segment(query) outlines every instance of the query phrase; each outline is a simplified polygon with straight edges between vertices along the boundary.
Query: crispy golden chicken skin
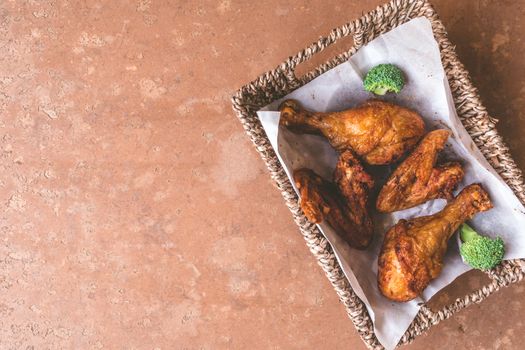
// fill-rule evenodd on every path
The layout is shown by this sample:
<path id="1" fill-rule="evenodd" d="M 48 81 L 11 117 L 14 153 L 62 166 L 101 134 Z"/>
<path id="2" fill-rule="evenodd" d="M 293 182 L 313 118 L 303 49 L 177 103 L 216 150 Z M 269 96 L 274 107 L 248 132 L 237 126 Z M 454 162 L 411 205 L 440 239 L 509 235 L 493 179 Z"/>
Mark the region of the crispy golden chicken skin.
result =
<path id="1" fill-rule="evenodd" d="M 376 203 L 376 208 L 381 212 L 393 212 L 413 207 L 432 199 L 441 198 L 451 199 L 453 191 L 464 176 L 464 172 L 460 164 L 456 162 L 448 163 L 435 167 L 438 153 L 443 149 L 450 134 L 448 130 L 436 130 L 427 134 L 421 141 L 413 152 L 397 167 L 379 193 Z"/>
<path id="2" fill-rule="evenodd" d="M 368 201 L 370 192 L 374 186 L 374 182 L 371 176 L 366 172 L 358 159 L 354 156 L 353 152 L 348 150 L 340 154 L 334 173 L 333 177 L 338 190 L 345 202 L 348 210 L 347 214 L 355 224 L 356 226 L 360 227 L 360 235 L 364 237 L 368 237 L 368 241 L 370 242 L 373 232 L 372 222 L 369 214 Z"/>
<path id="3" fill-rule="evenodd" d="M 369 101 L 358 107 L 339 112 L 325 113 L 310 112 L 302 108 L 296 100 L 285 100 L 280 107 L 281 114 L 280 123 L 296 133 L 306 133 L 323 135 L 337 151 L 352 150 L 366 162 L 374 165 L 388 164 L 397 160 L 407 151 L 413 148 L 424 134 L 424 123 L 421 117 L 414 111 L 391 103 L 375 100 Z"/>
<path id="4" fill-rule="evenodd" d="M 381 252 L 378 261 L 378 286 L 382 294 L 389 299 L 400 302 L 405 302 L 413 299 L 422 293 L 429 283 L 439 275 L 442 269 L 444 255 L 446 251 L 448 240 L 463 222 L 473 217 L 476 213 L 486 211 L 493 207 L 486 191 L 477 183 L 464 188 L 456 198 L 445 207 L 442 211 L 430 216 L 421 217 L 410 220 L 401 220 L 386 233 Z"/>
<path id="5" fill-rule="evenodd" d="M 302 168 L 294 172 L 294 180 L 301 196 L 300 205 L 308 220 L 314 223 L 320 223 L 326 220 L 331 227 L 352 247 L 358 249 L 364 249 L 370 244 L 373 233 L 373 226 L 367 209 L 369 192 L 373 185 L 373 180 L 365 171 L 351 151 L 346 151 L 341 154 L 334 173 L 335 184 L 325 180 L 310 169 Z"/>

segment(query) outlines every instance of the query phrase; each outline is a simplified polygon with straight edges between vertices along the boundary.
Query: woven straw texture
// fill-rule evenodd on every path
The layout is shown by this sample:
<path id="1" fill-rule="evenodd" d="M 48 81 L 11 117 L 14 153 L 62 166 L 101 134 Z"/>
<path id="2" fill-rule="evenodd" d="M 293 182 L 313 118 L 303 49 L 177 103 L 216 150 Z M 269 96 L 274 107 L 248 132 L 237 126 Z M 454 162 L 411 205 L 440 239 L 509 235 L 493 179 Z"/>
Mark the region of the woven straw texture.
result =
<path id="1" fill-rule="evenodd" d="M 460 118 L 472 138 L 489 162 L 515 193 L 521 202 L 525 204 L 525 188 L 521 171 L 516 165 L 502 139 L 495 129 L 496 120 L 490 117 L 482 104 L 476 88 L 472 84 L 468 73 L 458 59 L 453 46 L 448 40 L 446 30 L 432 7 L 426 0 L 393 0 L 358 19 L 333 30 L 329 34 L 288 59 L 273 70 L 262 75 L 249 84 L 241 88 L 232 99 L 233 107 L 241 122 L 267 166 L 274 181 L 281 192 L 311 252 L 317 259 L 345 307 L 348 314 L 366 345 L 371 349 L 383 349 L 374 334 L 373 325 L 365 306 L 355 294 L 343 273 L 334 255 L 331 247 L 314 224 L 309 223 L 303 214 L 298 203 L 298 199 L 256 115 L 256 111 L 275 100 L 280 98 L 337 65 L 344 62 L 361 47 L 378 36 L 414 18 L 424 16 L 431 21 L 434 34 L 441 51 L 442 63 L 447 75 L 457 111 Z M 521 280 L 525 274 L 525 259 L 506 261 L 488 274 L 492 281 L 480 289 L 465 296 L 438 311 L 434 311 L 424 305 L 398 344 L 406 344 L 434 325 L 473 303 L 479 303 L 502 287 Z M 353 36 L 354 44 L 351 49 L 320 66 L 300 78 L 296 77 L 294 72 L 297 65 L 309 59 L 340 39 L 347 36 Z"/>

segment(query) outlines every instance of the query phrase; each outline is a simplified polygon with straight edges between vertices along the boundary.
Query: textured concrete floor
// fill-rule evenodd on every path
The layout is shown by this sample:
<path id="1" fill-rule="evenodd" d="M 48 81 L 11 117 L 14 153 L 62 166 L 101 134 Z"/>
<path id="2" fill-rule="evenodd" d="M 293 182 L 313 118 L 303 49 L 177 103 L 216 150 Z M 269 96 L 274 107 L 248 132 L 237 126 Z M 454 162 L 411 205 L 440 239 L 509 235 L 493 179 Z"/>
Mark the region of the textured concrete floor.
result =
<path id="1" fill-rule="evenodd" d="M 333 28 L 375 7 L 381 1 L 198 1 L 168 0 L 65 1 L 5 0 L 0 3 L 0 199 L 3 209 L 0 219 L 0 349 L 365 349 L 330 285 L 308 251 L 281 198 L 231 110 L 229 99 L 234 90 Z M 437 0 L 433 1 L 492 115 L 501 119 L 499 126 L 519 164 L 525 168 L 525 86 L 524 1 Z M 405 349 L 453 348 L 460 349 L 519 349 L 525 340 L 523 291 L 525 286 L 522 282 L 440 324 Z M 467 275 L 436 298 L 434 305 L 443 304 L 484 282 L 482 274 Z"/>

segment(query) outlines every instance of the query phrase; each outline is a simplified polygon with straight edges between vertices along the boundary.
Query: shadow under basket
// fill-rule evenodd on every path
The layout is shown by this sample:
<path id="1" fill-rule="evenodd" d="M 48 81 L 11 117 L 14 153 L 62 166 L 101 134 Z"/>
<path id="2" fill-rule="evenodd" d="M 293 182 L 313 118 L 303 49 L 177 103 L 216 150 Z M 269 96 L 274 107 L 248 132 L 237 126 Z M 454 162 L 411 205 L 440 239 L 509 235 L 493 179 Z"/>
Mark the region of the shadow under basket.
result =
<path id="1" fill-rule="evenodd" d="M 308 246 L 333 286 L 362 339 L 369 349 L 384 349 L 375 336 L 371 319 L 365 306 L 355 294 L 338 263 L 330 245 L 315 225 L 307 220 L 300 208 L 297 197 L 288 178 L 279 162 L 256 114 L 259 109 L 284 96 L 335 66 L 344 62 L 360 48 L 378 36 L 414 18 L 424 16 L 431 22 L 434 36 L 439 45 L 443 67 L 447 75 L 457 112 L 464 126 L 485 157 L 521 201 L 525 205 L 525 190 L 522 173 L 510 155 L 509 150 L 495 128 L 496 120 L 490 117 L 482 104 L 476 88 L 472 85 L 469 75 L 455 53 L 454 46 L 449 42 L 445 28 L 430 3 L 423 0 L 394 0 L 389 3 L 381 6 L 359 18 L 333 30 L 326 36 L 286 60 L 273 70 L 265 73 L 247 85 L 241 88 L 232 99 L 233 107 L 246 132 L 254 143 L 257 150 L 265 162 Z M 451 304 L 434 311 L 425 303 L 397 345 L 402 345 L 410 342 L 434 325 L 473 303 L 479 303 L 502 287 L 519 281 L 525 276 L 525 259 L 507 261 L 487 274 L 491 281 L 477 290 L 457 299 Z M 353 39 L 352 47 L 345 52 L 333 58 L 298 77 L 296 75 L 296 66 L 310 60 L 316 54 L 326 49 L 337 41 L 347 37 Z"/>

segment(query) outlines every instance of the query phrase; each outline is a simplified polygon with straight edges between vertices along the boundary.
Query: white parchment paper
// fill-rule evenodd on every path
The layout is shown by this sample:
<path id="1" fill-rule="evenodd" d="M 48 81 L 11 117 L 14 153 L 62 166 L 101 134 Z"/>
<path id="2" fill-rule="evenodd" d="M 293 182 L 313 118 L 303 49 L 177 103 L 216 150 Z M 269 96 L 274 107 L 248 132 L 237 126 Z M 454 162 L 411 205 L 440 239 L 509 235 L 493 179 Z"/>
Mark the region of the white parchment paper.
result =
<path id="1" fill-rule="evenodd" d="M 425 18 L 417 18 L 377 38 L 361 49 L 348 61 L 334 68 L 280 100 L 262 109 L 258 114 L 269 139 L 290 179 L 294 169 L 308 167 L 327 179 L 331 179 L 337 156 L 326 140 L 319 136 L 294 134 L 278 126 L 279 118 L 278 106 L 283 99 L 293 98 L 299 100 L 305 108 L 320 112 L 345 110 L 374 97 L 363 90 L 362 81 L 364 74 L 372 67 L 381 63 L 394 63 L 406 73 L 407 84 L 399 95 L 387 95 L 384 99 L 412 108 L 423 116 L 428 130 L 445 127 L 453 132 L 445 150 L 446 158 L 459 161 L 463 164 L 466 175 L 460 187 L 473 183 L 481 183 L 489 193 L 495 207 L 487 212 L 479 214 L 471 221 L 471 225 L 484 234 L 502 237 L 506 243 L 506 259 L 525 258 L 525 209 L 509 188 L 488 163 L 477 148 L 457 117 L 447 79 L 441 63 L 438 45 L 433 36 L 430 22 Z M 372 244 L 365 252 L 350 248 L 327 224 L 318 225 L 330 243 L 353 289 L 365 304 L 373 321 L 376 334 L 380 342 L 388 349 L 394 348 L 418 312 L 420 303 L 429 300 L 432 296 L 470 268 L 463 263 L 459 255 L 457 241 L 451 238 L 442 274 L 427 287 L 421 298 L 405 303 L 392 302 L 382 296 L 377 287 L 377 258 L 386 230 L 400 219 L 431 214 L 442 209 L 445 204 L 445 200 L 434 200 L 415 208 L 391 214 L 374 214 L 375 236 Z M 388 176 L 388 170 L 379 177 Z"/>

